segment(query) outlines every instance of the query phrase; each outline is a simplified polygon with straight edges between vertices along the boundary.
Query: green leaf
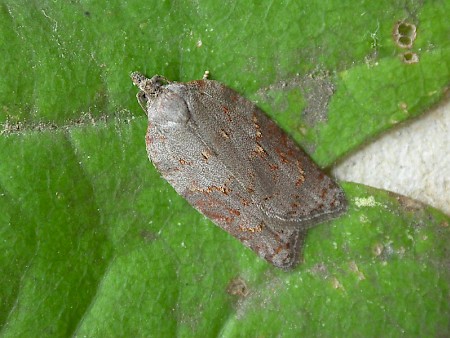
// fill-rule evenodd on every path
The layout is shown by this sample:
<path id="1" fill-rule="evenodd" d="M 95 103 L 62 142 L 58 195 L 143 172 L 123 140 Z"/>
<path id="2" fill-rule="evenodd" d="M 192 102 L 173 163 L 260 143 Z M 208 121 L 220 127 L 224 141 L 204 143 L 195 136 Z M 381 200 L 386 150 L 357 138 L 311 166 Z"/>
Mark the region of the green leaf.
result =
<path id="1" fill-rule="evenodd" d="M 350 183 L 343 184 L 351 207 L 344 216 L 309 230 L 303 254 L 304 263 L 288 274 L 271 266 L 189 206 L 157 173 L 148 161 L 144 143 L 146 119 L 135 99 L 136 90 L 128 76 L 135 69 L 149 76 L 158 73 L 178 82 L 200 78 L 207 68 L 214 78 L 252 99 L 302 145 L 316 162 L 325 168 L 376 135 L 427 110 L 444 96 L 449 80 L 448 3 L 439 1 L 398 3 L 388 1 L 283 3 L 131 1 L 108 2 L 47 2 L 3 1 L 0 5 L 0 49 L 2 55 L 0 85 L 0 253 L 0 335 L 5 337 L 50 336 L 301 336 L 447 336 L 450 332 L 449 218 L 438 211 L 393 194 Z M 417 27 L 417 36 L 409 51 L 397 45 L 392 32 L 401 20 Z M 402 59 L 405 52 L 417 54 L 419 62 L 408 64 Z"/>

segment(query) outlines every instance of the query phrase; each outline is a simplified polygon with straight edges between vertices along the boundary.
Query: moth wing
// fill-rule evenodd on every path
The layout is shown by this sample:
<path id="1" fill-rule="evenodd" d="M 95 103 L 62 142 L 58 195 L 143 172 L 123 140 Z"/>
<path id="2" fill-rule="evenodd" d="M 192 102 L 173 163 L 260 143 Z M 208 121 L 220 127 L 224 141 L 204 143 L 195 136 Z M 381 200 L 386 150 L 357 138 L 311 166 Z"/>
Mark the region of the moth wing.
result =
<path id="1" fill-rule="evenodd" d="M 204 186 L 186 190 L 182 195 L 198 210 L 230 234 L 257 253 L 261 257 L 278 267 L 284 269 L 290 269 L 298 263 L 306 233 L 301 229 L 294 227 L 284 227 L 279 220 L 268 220 L 266 215 L 253 203 L 237 181 L 227 179 L 225 185 L 211 185 L 211 182 Z M 209 179 L 217 177 L 214 170 L 203 170 L 204 177 Z"/>
<path id="2" fill-rule="evenodd" d="M 148 153 L 151 160 L 160 173 L 174 188 L 181 195 L 193 206 L 213 221 L 223 229 L 238 239 L 253 250 L 260 256 L 280 268 L 289 269 L 296 265 L 305 233 L 300 229 L 294 227 L 286 228 L 281 220 L 270 219 L 252 199 L 252 194 L 246 190 L 239 180 L 239 176 L 232 172 L 217 150 L 210 147 L 203 129 L 199 129 L 198 122 L 192 107 L 185 106 L 185 101 L 188 106 L 191 99 L 185 99 L 184 87 L 180 84 L 180 88 L 171 88 L 160 95 L 149 109 L 148 113 L 150 121 L 146 139 Z M 187 122 L 176 117 L 176 123 L 165 123 L 168 118 L 161 118 L 164 114 L 168 115 L 172 114 L 188 117 Z M 167 106 L 166 102 L 172 103 Z"/>
<path id="3" fill-rule="evenodd" d="M 343 211 L 346 206 L 345 194 L 334 181 L 323 173 L 311 159 L 271 120 L 255 105 L 231 89 L 215 81 L 194 81 L 187 84 L 190 89 L 189 109 L 192 115 L 192 121 L 204 136 L 204 140 L 217 155 L 219 160 L 251 196 L 252 201 L 270 218 L 285 222 L 290 225 L 306 227 L 314 222 L 328 219 Z"/>

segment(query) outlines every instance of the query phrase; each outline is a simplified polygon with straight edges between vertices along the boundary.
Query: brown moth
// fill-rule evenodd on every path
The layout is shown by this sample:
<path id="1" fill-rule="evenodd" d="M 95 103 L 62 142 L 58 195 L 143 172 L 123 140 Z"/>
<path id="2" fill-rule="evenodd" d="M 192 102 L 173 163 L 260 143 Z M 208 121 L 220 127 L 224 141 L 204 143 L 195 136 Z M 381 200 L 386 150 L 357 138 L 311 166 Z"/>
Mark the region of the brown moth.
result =
<path id="1" fill-rule="evenodd" d="M 133 82 L 139 89 L 138 100 L 148 117 L 149 124 L 146 139 L 147 152 L 151 161 L 164 178 L 195 208 L 260 256 L 279 268 L 290 269 L 298 263 L 302 243 L 308 228 L 337 216 L 346 210 L 347 204 L 343 190 L 330 178 L 324 174 L 310 158 L 271 120 L 254 104 L 231 89 L 216 81 L 206 79 L 182 83 L 168 81 L 164 77 L 156 75 L 149 79 L 137 72 L 131 75 Z"/>

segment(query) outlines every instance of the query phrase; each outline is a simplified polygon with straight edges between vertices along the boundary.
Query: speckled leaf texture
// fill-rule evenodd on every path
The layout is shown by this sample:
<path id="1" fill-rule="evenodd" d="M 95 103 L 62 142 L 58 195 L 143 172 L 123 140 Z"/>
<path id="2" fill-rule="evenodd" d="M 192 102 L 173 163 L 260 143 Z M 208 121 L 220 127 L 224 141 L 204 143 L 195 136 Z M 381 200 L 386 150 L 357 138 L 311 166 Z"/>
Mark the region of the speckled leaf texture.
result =
<path id="1" fill-rule="evenodd" d="M 149 76 L 159 73 L 176 82 L 200 79 L 204 71 L 251 100 L 276 121 L 325 170 L 348 153 L 395 125 L 424 112 L 444 98 L 449 84 L 449 1 L 358 1 L 225 2 L 131 1 L 86 1 L 1 1 L 0 6 L 0 125 L 0 337 L 62 336 L 115 337 L 297 336 L 422 337 L 450 336 L 450 218 L 441 212 L 398 195 L 343 181 L 350 208 L 342 217 L 308 230 L 302 262 L 292 273 L 277 270 L 198 213 L 161 178 L 147 159 L 144 138 L 147 121 L 135 98 L 136 91 L 128 76 L 137 69 Z"/>

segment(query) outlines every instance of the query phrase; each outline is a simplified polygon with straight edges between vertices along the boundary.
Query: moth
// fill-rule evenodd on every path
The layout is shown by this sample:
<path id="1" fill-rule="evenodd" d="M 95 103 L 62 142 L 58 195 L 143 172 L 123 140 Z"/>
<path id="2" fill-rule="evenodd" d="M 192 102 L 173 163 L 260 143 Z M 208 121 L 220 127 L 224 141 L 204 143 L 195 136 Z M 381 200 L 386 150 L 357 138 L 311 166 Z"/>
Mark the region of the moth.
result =
<path id="1" fill-rule="evenodd" d="M 138 101 L 148 117 L 148 128 L 146 136 L 146 147 L 149 158 L 164 179 L 197 210 L 273 265 L 286 270 L 294 267 L 298 264 L 301 248 L 308 228 L 337 216 L 346 210 L 347 204 L 343 190 L 328 176 L 270 119 L 253 103 L 221 83 L 206 78 L 185 83 L 172 82 L 159 75 L 148 78 L 136 71 L 131 76 L 133 83 L 139 88 Z"/>

